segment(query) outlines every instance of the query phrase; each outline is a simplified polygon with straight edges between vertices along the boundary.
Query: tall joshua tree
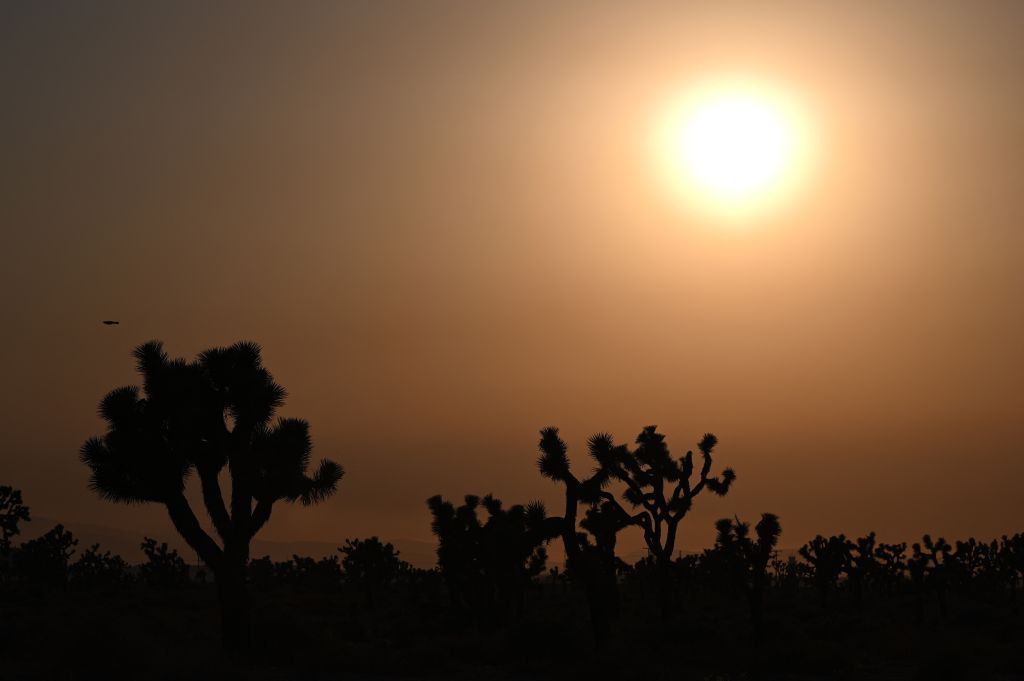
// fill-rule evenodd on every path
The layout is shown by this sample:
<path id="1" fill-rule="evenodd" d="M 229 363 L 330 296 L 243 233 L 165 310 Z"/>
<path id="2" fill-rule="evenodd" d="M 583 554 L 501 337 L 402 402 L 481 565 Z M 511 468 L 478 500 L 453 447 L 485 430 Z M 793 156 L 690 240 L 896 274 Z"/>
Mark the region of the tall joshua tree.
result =
<path id="1" fill-rule="evenodd" d="M 245 577 L 251 539 L 269 519 L 276 501 L 318 503 L 332 494 L 343 474 L 341 466 L 326 459 L 308 476 L 312 444 L 307 422 L 293 418 L 273 419 L 287 394 L 262 364 L 260 347 L 251 341 L 205 351 L 192 362 L 169 358 L 158 341 L 138 346 L 133 353 L 143 380 L 142 390 L 134 386 L 113 389 L 100 403 L 99 413 L 109 426 L 105 436 L 90 439 L 81 447 L 81 459 L 92 471 L 90 487 L 102 497 L 117 503 L 159 503 L 165 506 L 175 528 L 212 571 L 217 583 L 223 619 L 223 643 L 230 651 L 246 647 L 249 634 L 249 609 Z M 199 478 L 203 502 L 220 543 L 203 529 L 185 497 L 186 479 L 194 472 Z M 230 499 L 226 500 L 220 486 L 220 473 L 226 469 L 230 482 Z"/>
<path id="2" fill-rule="evenodd" d="M 569 572 L 583 587 L 590 614 L 592 633 L 598 646 L 608 637 L 610 616 L 616 614 L 617 590 L 614 549 L 617 532 L 633 523 L 634 519 L 616 503 L 602 502 L 601 490 L 609 481 L 608 473 L 599 467 L 590 477 L 580 479 L 571 470 L 566 443 L 560 438 L 558 428 L 550 427 L 540 430 L 538 469 L 543 476 L 565 486 L 565 507 L 563 516 L 550 519 L 558 529 L 563 542 Z M 585 536 L 578 532 L 578 523 L 594 535 L 597 547 L 588 547 Z M 590 504 L 590 508 L 582 521 L 578 521 L 580 503 Z M 593 437 L 589 442 L 591 456 L 595 454 Z"/>
<path id="3" fill-rule="evenodd" d="M 657 433 L 656 426 L 647 426 L 636 438 L 636 448 L 631 451 L 627 445 L 616 445 L 609 434 L 594 435 L 590 441 L 590 449 L 604 475 L 625 484 L 626 488 L 622 496 L 638 513 L 628 514 L 611 492 L 600 491 L 601 498 L 615 505 L 623 514 L 631 516 L 632 522 L 642 528 L 647 546 L 654 558 L 658 574 L 662 617 L 668 620 L 678 607 L 672 570 L 672 557 L 675 547 L 679 523 L 691 508 L 694 499 L 706 489 L 720 496 L 727 494 L 736 476 L 731 468 L 724 469 L 720 476 L 711 476 L 713 450 L 718 440 L 713 434 L 706 433 L 698 444 L 702 459 L 699 471 L 695 469 L 694 455 L 691 450 L 678 460 L 672 457 L 661 433 Z"/>
<path id="4" fill-rule="evenodd" d="M 729 559 L 731 575 L 747 596 L 754 635 L 759 637 L 762 632 L 762 609 L 765 590 L 769 583 L 768 566 L 781 533 L 781 526 L 778 516 L 765 512 L 753 531 L 757 538 L 751 537 L 749 524 L 739 520 L 721 519 L 716 524 L 717 532 L 716 549 Z"/>

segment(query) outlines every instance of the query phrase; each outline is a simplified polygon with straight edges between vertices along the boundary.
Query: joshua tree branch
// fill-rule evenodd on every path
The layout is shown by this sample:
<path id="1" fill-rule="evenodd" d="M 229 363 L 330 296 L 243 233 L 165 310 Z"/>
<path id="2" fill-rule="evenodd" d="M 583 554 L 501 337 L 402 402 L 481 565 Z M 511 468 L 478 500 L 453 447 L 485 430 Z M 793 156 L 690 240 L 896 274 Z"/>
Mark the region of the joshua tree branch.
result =
<path id="1" fill-rule="evenodd" d="M 190 546 L 208 566 L 214 569 L 218 568 L 223 558 L 223 551 L 203 529 L 184 496 L 180 494 L 167 500 L 165 504 L 172 522 L 177 530 Z"/>
<path id="2" fill-rule="evenodd" d="M 624 516 L 630 519 L 630 524 L 634 524 L 644 529 L 645 537 L 652 536 L 653 531 L 651 527 L 651 522 L 650 515 L 646 512 L 642 512 L 635 514 L 629 514 L 612 494 L 603 490 L 600 494 L 601 498 L 613 504 L 616 509 Z"/>
<path id="3" fill-rule="evenodd" d="M 243 530 L 250 526 L 252 510 L 251 472 L 249 467 L 251 443 L 235 438 L 232 455 L 229 459 L 229 467 L 232 484 L 231 507 L 231 515 L 233 526 Z M 236 423 L 233 435 L 250 432 L 252 428 L 249 424 L 240 423 Z"/>
<path id="4" fill-rule="evenodd" d="M 662 514 L 668 514 L 668 507 L 664 493 L 664 479 L 660 476 L 655 479 L 655 492 L 652 494 L 654 502 Z"/>
<path id="5" fill-rule="evenodd" d="M 257 501 L 257 503 L 253 511 L 250 527 L 249 536 L 250 538 L 256 535 L 256 534 L 270 518 L 274 501 L 269 499 L 264 498 Z"/>
<path id="6" fill-rule="evenodd" d="M 686 496 L 691 499 L 696 496 L 702 491 L 706 484 L 707 479 L 707 475 L 703 472 L 700 480 Z"/>
<path id="7" fill-rule="evenodd" d="M 688 497 L 690 493 L 688 479 L 685 477 L 681 477 L 674 490 L 671 496 L 670 507 L 679 501 L 681 493 L 685 492 Z"/>
<path id="8" fill-rule="evenodd" d="M 642 505 L 653 514 L 656 510 L 656 505 L 650 501 L 649 497 L 652 498 L 654 497 L 653 493 L 644 493 L 639 485 L 627 473 L 623 472 L 619 478 L 640 498 Z"/>
<path id="9" fill-rule="evenodd" d="M 217 532 L 222 540 L 226 541 L 232 531 L 231 519 L 226 508 L 218 479 L 216 470 L 204 467 L 199 469 L 199 473 L 204 504 Z"/>
<path id="10" fill-rule="evenodd" d="M 664 547 L 665 552 L 670 558 L 673 551 L 676 538 L 679 519 L 672 518 L 667 521 L 667 529 Z"/>
<path id="11" fill-rule="evenodd" d="M 664 497 L 659 491 L 658 493 L 652 492 L 644 495 L 644 507 L 653 512 L 660 510 L 664 512 L 667 509 Z"/>
<path id="12" fill-rule="evenodd" d="M 711 455 L 707 453 L 703 453 L 703 463 L 702 468 L 700 474 L 700 482 L 701 486 L 707 479 L 712 465 L 712 459 Z"/>

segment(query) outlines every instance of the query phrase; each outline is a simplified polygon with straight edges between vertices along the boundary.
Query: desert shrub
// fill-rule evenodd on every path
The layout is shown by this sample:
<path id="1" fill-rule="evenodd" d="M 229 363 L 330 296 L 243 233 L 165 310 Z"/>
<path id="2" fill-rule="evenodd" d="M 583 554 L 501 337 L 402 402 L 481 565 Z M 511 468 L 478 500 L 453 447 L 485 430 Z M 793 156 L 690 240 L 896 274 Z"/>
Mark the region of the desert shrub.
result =
<path id="1" fill-rule="evenodd" d="M 399 553 L 391 543 L 383 543 L 378 537 L 374 536 L 368 539 L 346 539 L 344 545 L 338 549 L 342 556 L 341 565 L 345 582 L 364 592 L 370 604 L 373 604 L 378 594 L 392 586 L 403 571 L 403 562 L 399 557 Z"/>
<path id="2" fill-rule="evenodd" d="M 37 585 L 60 588 L 67 584 L 68 574 L 68 561 L 75 552 L 74 548 L 79 541 L 68 531 L 59 523 L 45 534 L 21 545 L 13 554 L 15 572 L 19 578 Z"/>
<path id="3" fill-rule="evenodd" d="M 119 556 L 108 551 L 99 553 L 99 544 L 94 544 L 85 551 L 69 568 L 69 578 L 72 585 L 85 589 L 106 588 L 115 588 L 126 584 L 130 579 L 129 565 Z"/>
<path id="4" fill-rule="evenodd" d="M 180 556 L 176 550 L 169 548 L 166 542 L 160 544 L 154 539 L 146 537 L 141 545 L 142 549 L 148 560 L 140 566 L 140 574 L 143 581 L 149 585 L 161 589 L 175 589 L 188 582 L 188 565 Z"/>

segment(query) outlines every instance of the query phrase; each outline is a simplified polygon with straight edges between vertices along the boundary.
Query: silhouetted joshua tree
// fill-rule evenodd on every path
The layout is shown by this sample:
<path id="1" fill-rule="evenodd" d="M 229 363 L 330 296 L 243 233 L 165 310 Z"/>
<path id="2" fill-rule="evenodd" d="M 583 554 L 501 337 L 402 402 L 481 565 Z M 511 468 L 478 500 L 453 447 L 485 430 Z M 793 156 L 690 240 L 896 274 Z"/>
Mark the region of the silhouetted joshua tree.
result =
<path id="1" fill-rule="evenodd" d="M 81 449 L 81 459 L 92 469 L 91 488 L 108 500 L 123 503 L 161 503 L 166 507 L 175 528 L 212 571 L 217 584 L 223 617 L 223 642 L 229 650 L 246 646 L 249 634 L 249 610 L 245 576 L 251 539 L 268 520 L 276 501 L 318 503 L 333 493 L 344 472 L 339 465 L 324 459 L 312 476 L 306 474 L 312 447 L 307 422 L 293 418 L 273 420 L 287 393 L 262 365 L 260 346 L 248 342 L 207 350 L 191 362 L 168 358 L 159 342 L 149 342 L 133 352 L 143 381 L 143 390 L 133 386 L 113 390 L 100 402 L 99 413 L 109 425 L 105 436 L 88 440 Z M 199 476 L 204 504 L 221 542 L 220 546 L 200 525 L 184 494 L 186 479 L 194 470 Z M 226 503 L 220 487 L 219 473 L 226 468 L 231 482 L 231 500 Z"/>
<path id="2" fill-rule="evenodd" d="M 836 592 L 840 575 L 846 570 L 849 558 L 847 548 L 845 534 L 826 538 L 818 534 L 812 541 L 799 548 L 799 554 L 810 564 L 812 571 L 811 579 L 818 590 L 822 607 L 827 607 L 829 600 L 829 595 Z"/>
<path id="3" fill-rule="evenodd" d="M 68 568 L 69 580 L 73 586 L 86 589 L 102 589 L 109 590 L 118 588 L 129 582 L 130 578 L 129 566 L 121 557 L 108 551 L 101 553 L 99 549 L 99 544 L 93 544 Z"/>
<path id="4" fill-rule="evenodd" d="M 1003 535 L 999 544 L 999 560 L 1002 572 L 1005 576 L 1005 582 L 1010 594 L 1010 602 L 1015 613 L 1018 607 L 1017 591 L 1024 579 L 1024 534 L 1019 533 L 1010 537 Z"/>
<path id="5" fill-rule="evenodd" d="M 1005 580 L 1006 562 L 1000 555 L 1000 544 L 996 540 L 986 544 L 971 537 L 966 540 L 955 542 L 955 551 L 949 555 L 949 569 L 948 580 L 951 587 L 967 594 L 998 591 Z"/>
<path id="6" fill-rule="evenodd" d="M 616 556 L 617 535 L 623 529 L 632 524 L 631 519 L 619 506 L 607 501 L 589 507 L 579 525 L 594 539 L 592 545 L 586 534 L 578 534 L 584 554 L 593 555 L 593 562 L 598 566 L 598 576 L 602 581 L 602 589 L 608 602 L 609 612 L 613 617 L 619 615 L 618 576 L 626 564 Z"/>
<path id="7" fill-rule="evenodd" d="M 140 547 L 148 560 L 140 566 L 140 573 L 143 579 L 148 585 L 160 589 L 168 590 L 177 588 L 187 583 L 189 577 L 187 564 L 177 551 L 169 548 L 166 542 L 158 544 L 155 539 L 145 537 Z"/>
<path id="8" fill-rule="evenodd" d="M 338 556 L 334 555 L 317 559 L 310 557 L 293 554 L 292 559 L 284 563 L 277 564 L 279 572 L 286 580 L 303 588 L 317 590 L 325 590 L 336 589 L 341 582 L 342 574 Z"/>
<path id="9" fill-rule="evenodd" d="M 846 570 L 856 606 L 861 608 L 865 583 L 876 578 L 878 571 L 878 564 L 876 558 L 876 534 L 872 532 L 865 537 L 859 538 L 855 541 L 846 541 L 847 562 L 844 569 Z"/>
<path id="10" fill-rule="evenodd" d="M 372 607 L 378 594 L 392 586 L 399 576 L 403 568 L 399 553 L 391 543 L 383 543 L 377 536 L 365 540 L 355 539 L 346 539 L 344 545 L 338 549 L 342 556 L 341 565 L 345 581 L 361 589 L 366 595 L 368 604 Z"/>
<path id="11" fill-rule="evenodd" d="M 770 513 L 764 513 L 755 527 L 756 539 L 750 536 L 750 525 L 739 520 L 721 519 L 715 524 L 718 532 L 715 549 L 725 555 L 732 568 L 729 572 L 746 595 L 750 610 L 752 626 L 755 636 L 762 634 L 762 616 L 764 593 L 770 582 L 768 567 L 781 533 L 781 525 L 777 516 Z"/>
<path id="12" fill-rule="evenodd" d="M 599 646 L 607 638 L 610 626 L 609 619 L 616 614 L 618 605 L 615 548 L 617 532 L 634 522 L 616 503 L 608 502 L 600 505 L 602 488 L 609 483 L 609 474 L 600 468 L 589 477 L 581 480 L 572 473 L 565 442 L 559 437 L 557 428 L 549 427 L 540 431 L 538 467 L 542 475 L 565 485 L 565 508 L 563 516 L 550 518 L 552 526 L 562 538 L 569 576 L 582 586 L 587 601 L 594 640 Z M 581 525 L 595 537 L 595 546 L 591 546 L 584 535 L 577 530 L 580 502 L 591 505 Z M 604 444 L 603 439 L 592 439 L 587 443 L 591 456 L 595 456 L 595 446 Z"/>
<path id="13" fill-rule="evenodd" d="M 505 510 L 501 501 L 489 495 L 482 498 L 472 495 L 465 496 L 464 504 L 458 508 L 438 495 L 430 498 L 427 502 L 433 516 L 432 531 L 439 539 L 438 564 L 448 586 L 453 605 L 467 608 L 478 622 L 488 623 L 493 616 L 501 620 L 521 613 L 523 588 L 545 570 L 546 554 L 542 544 L 554 535 L 542 504 L 534 502 L 527 506 L 515 505 Z M 476 511 L 482 506 L 487 512 L 486 522 L 481 523 Z"/>
<path id="14" fill-rule="evenodd" d="M 29 508 L 23 505 L 21 492 L 9 486 L 0 486 L 0 560 L 4 560 L 10 551 L 12 537 L 16 536 L 20 531 L 19 526 L 21 522 L 30 522 Z"/>
<path id="15" fill-rule="evenodd" d="M 784 560 L 775 558 L 769 564 L 774 574 L 775 584 L 786 597 L 794 597 L 798 592 L 801 584 L 810 578 L 809 566 L 797 560 L 796 556 L 791 555 Z"/>
<path id="16" fill-rule="evenodd" d="M 20 577 L 34 584 L 51 587 L 62 588 L 67 585 L 68 573 L 68 561 L 75 552 L 74 548 L 79 542 L 60 523 L 41 536 L 22 544 L 13 554 L 15 570 Z"/>
<path id="17" fill-rule="evenodd" d="M 923 538 L 923 543 L 913 543 L 912 548 L 913 554 L 907 564 L 917 588 L 919 599 L 918 604 L 919 618 L 922 613 L 922 603 L 920 599 L 924 590 L 929 589 L 935 591 L 939 602 L 940 612 L 944 617 L 947 613 L 947 604 L 946 595 L 949 578 L 949 574 L 953 560 L 951 546 L 943 537 L 933 541 L 930 535 L 926 534 Z"/>
<path id="18" fill-rule="evenodd" d="M 662 619 L 669 619 L 678 608 L 672 569 L 672 557 L 676 543 L 678 524 L 692 507 L 693 501 L 705 488 L 720 496 L 727 494 L 736 477 L 731 467 L 724 469 L 720 476 L 711 477 L 712 453 L 718 439 L 712 434 L 706 433 L 698 444 L 702 459 L 696 480 L 692 480 L 695 470 L 694 454 L 690 450 L 680 460 L 673 459 L 664 441 L 664 435 L 656 432 L 656 426 L 647 426 L 636 438 L 637 447 L 631 451 L 626 445 L 615 445 L 610 434 L 599 434 L 591 438 L 591 452 L 606 477 L 626 483 L 623 499 L 640 512 L 633 515 L 626 512 L 610 492 L 602 490 L 599 497 L 613 504 L 643 530 L 645 541 L 657 564 Z"/>
<path id="19" fill-rule="evenodd" d="M 904 579 L 907 567 L 905 553 L 906 555 L 907 543 L 890 544 L 879 543 L 875 550 L 876 563 L 883 593 L 894 594 Z"/>

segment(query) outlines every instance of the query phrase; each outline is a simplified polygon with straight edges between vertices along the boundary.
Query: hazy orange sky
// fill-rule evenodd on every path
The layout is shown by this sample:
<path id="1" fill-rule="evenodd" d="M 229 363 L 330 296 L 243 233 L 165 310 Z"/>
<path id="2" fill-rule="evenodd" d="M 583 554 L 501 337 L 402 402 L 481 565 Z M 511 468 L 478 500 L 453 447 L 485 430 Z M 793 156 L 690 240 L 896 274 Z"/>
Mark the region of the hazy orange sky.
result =
<path id="1" fill-rule="evenodd" d="M 535 472 L 537 429 L 557 424 L 582 467 L 584 438 L 603 429 L 630 441 L 644 425 L 658 423 L 675 453 L 684 453 L 707 430 L 720 436 L 719 461 L 736 469 L 739 481 L 725 499 L 700 498 L 680 530 L 684 548 L 706 545 L 717 517 L 774 511 L 783 518 L 783 546 L 797 546 L 816 533 L 877 531 L 884 540 L 910 540 L 923 533 L 988 536 L 1021 530 L 1024 384 L 1024 2 L 570 3 L 566 2 L 140 3 L 7 2 L 0 6 L 0 209 L 3 306 L 0 482 L 20 487 L 35 514 L 173 537 L 163 509 L 113 506 L 89 494 L 78 447 L 102 428 L 95 406 L 107 389 L 135 381 L 130 349 L 155 337 L 180 357 L 245 338 L 262 343 L 266 363 L 291 394 L 283 413 L 310 419 L 317 453 L 343 463 L 348 472 L 337 497 L 316 509 L 278 507 L 263 537 L 336 541 L 348 536 L 429 539 L 427 496 L 493 492 L 509 502 L 540 498 L 556 509 L 561 490 Z M 744 77 L 778 86 L 799 101 L 819 137 L 820 161 L 800 195 L 778 211 L 726 227 L 667 193 L 649 144 L 655 121 L 693 82 Z"/>

